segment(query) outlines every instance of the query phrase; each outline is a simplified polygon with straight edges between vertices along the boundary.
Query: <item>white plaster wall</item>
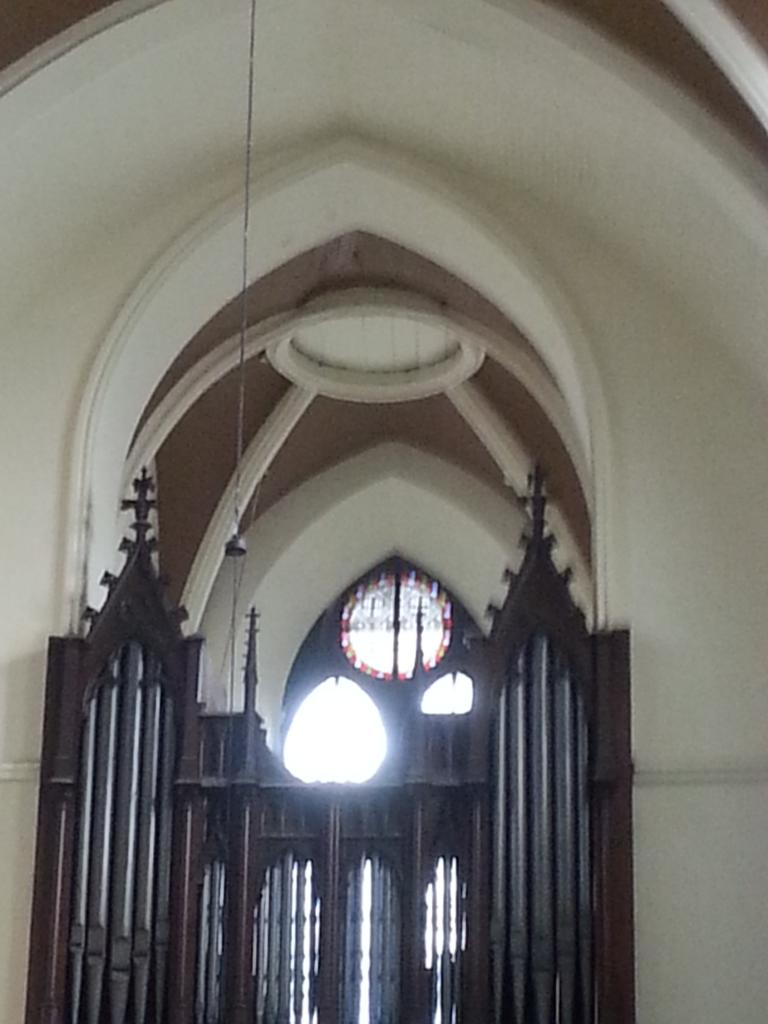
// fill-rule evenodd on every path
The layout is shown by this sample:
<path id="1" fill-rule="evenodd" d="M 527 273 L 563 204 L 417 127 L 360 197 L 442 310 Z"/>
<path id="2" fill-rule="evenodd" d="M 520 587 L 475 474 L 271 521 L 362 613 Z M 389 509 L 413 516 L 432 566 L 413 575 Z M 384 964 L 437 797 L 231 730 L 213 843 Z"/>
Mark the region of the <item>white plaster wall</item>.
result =
<path id="1" fill-rule="evenodd" d="M 739 1024 L 759 1024 L 766 1019 L 766 986 L 764 953 L 767 937 L 764 893 L 768 850 L 766 814 L 768 782 L 764 771 L 761 778 L 686 782 L 680 777 L 654 780 L 635 790 L 636 912 L 637 943 L 640 955 L 638 977 L 638 1024 L 666 1024 L 729 1021 Z"/>
<path id="2" fill-rule="evenodd" d="M 563 260 L 581 303 L 589 306 L 593 340 L 609 396 L 617 455 L 615 489 L 623 495 L 623 530 L 608 558 L 618 563 L 629 552 L 627 577 L 616 609 L 632 626 L 635 755 L 640 769 L 680 763 L 730 763 L 735 759 L 768 758 L 765 723 L 768 717 L 768 648 L 764 628 L 768 599 L 768 523 L 763 510 L 768 488 L 768 401 L 765 391 L 695 311 L 675 309 L 665 292 L 646 293 L 629 267 L 622 272 L 615 261 L 594 256 L 568 261 L 578 252 L 561 241 L 553 261 Z"/>
<path id="3" fill-rule="evenodd" d="M 2 868 L 2 879 L 0 883 L 0 1019 L 5 1024 L 22 1024 L 26 986 L 29 915 L 31 900 L 37 782 L 36 766 L 27 765 L 0 772 L 0 804 L 4 821 L 0 830 L 0 864 Z"/>

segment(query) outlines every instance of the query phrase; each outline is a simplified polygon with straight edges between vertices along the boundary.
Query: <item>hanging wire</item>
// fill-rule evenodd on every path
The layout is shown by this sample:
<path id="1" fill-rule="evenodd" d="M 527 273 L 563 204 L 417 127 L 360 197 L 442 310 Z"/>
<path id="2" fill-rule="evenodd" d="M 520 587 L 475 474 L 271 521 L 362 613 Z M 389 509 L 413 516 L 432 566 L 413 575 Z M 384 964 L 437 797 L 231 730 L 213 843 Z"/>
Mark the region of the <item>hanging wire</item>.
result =
<path id="1" fill-rule="evenodd" d="M 227 679 L 230 674 L 230 665 L 233 641 L 236 643 L 237 635 L 235 618 L 231 616 L 225 642 L 223 646 L 221 660 L 218 666 L 218 673 L 217 678 L 222 678 L 227 671 Z M 258 482 L 247 510 L 247 521 L 242 531 L 244 536 L 248 535 L 255 522 L 261 492 L 267 473 L 264 473 Z M 232 559 L 236 570 L 232 576 L 236 581 L 234 596 L 238 606 L 244 570 L 244 563 L 237 559 Z"/>
<path id="2" fill-rule="evenodd" d="M 225 548 L 225 555 L 234 558 L 244 555 L 246 550 L 240 527 L 242 512 L 242 467 L 244 443 L 244 420 L 246 389 L 245 354 L 248 323 L 249 242 L 253 145 L 256 14 L 256 0 L 250 0 L 249 10 L 248 61 L 244 173 L 244 203 L 241 260 L 241 309 L 238 362 L 238 395 L 236 415 L 236 434 L 233 509 L 233 532 Z M 242 566 L 235 565 L 233 571 L 232 611 L 228 641 L 230 651 L 229 708 L 231 714 L 234 708 L 235 656 L 237 637 L 236 619 L 243 574 Z"/>
<path id="3" fill-rule="evenodd" d="M 246 386 L 245 355 L 249 308 L 248 297 L 249 271 L 249 245 L 253 148 L 253 125 L 255 60 L 256 0 L 251 0 L 249 24 L 248 81 L 245 145 L 244 200 L 241 263 L 241 313 L 239 337 L 238 368 L 239 380 L 236 425 L 236 439 L 232 537 L 228 543 L 226 553 L 235 556 L 245 554 L 244 542 L 240 532 L 240 525 L 242 497 L 242 464 L 244 444 L 244 421 Z"/>
<path id="4" fill-rule="evenodd" d="M 248 323 L 249 243 L 253 138 L 256 18 L 256 0 L 250 0 L 249 19 L 247 106 L 245 139 L 244 202 L 241 260 L 241 311 L 238 362 L 238 394 L 236 416 L 236 434 L 232 534 L 225 547 L 225 554 L 232 563 L 232 600 L 228 639 L 229 659 L 226 785 L 225 824 L 225 855 L 227 866 L 231 865 L 232 811 L 232 796 L 234 769 L 234 706 L 238 637 L 237 618 L 242 586 L 246 548 L 240 529 L 242 510 L 242 463 L 243 459 L 246 386 L 245 352 Z M 225 940 L 221 954 L 221 976 L 226 978 L 230 944 Z M 229 902 L 231 879 L 228 879 L 225 891 L 225 908 Z"/>
<path id="5" fill-rule="evenodd" d="M 237 559 L 245 554 L 245 544 L 240 532 L 242 493 L 242 466 L 244 442 L 244 415 L 246 390 L 245 353 L 248 319 L 249 243 L 253 141 L 256 15 L 256 0 L 250 0 L 247 93 L 247 106 L 245 140 L 244 206 L 242 240 L 241 315 L 239 341 L 238 373 L 239 377 L 236 425 L 236 440 L 233 509 L 233 533 L 225 548 L 225 554 L 231 558 Z M 235 561 L 233 565 L 233 584 L 231 617 L 229 635 L 230 670 L 229 675 L 229 704 L 230 722 L 234 709 L 234 695 L 236 668 L 237 626 L 237 613 L 243 576 L 243 566 Z"/>

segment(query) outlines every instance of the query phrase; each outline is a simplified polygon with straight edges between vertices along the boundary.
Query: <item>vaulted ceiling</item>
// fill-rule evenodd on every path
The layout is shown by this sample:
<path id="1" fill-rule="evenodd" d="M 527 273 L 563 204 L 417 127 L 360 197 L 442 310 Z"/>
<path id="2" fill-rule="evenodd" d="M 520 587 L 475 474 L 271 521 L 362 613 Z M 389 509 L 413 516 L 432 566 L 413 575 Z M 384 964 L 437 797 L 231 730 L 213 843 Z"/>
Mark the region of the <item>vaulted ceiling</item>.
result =
<path id="1" fill-rule="evenodd" d="M 739 298 L 757 265 L 739 233 L 739 260 L 715 261 L 712 243 L 736 233 L 729 203 L 750 203 L 724 179 L 731 160 L 758 191 L 755 156 L 766 158 L 765 134 L 753 110 L 700 42 L 661 0 L 622 4 L 585 0 L 550 2 L 452 4 L 444 9 L 392 0 L 385 5 L 267 1 L 256 6 L 265 43 L 258 60 L 252 279 L 245 297 L 248 326 L 243 433 L 247 470 L 240 528 L 246 530 L 309 483 L 386 442 L 439 459 L 509 508 L 516 509 L 532 462 L 544 465 L 565 552 L 588 583 L 594 566 L 595 448 L 607 435 L 589 374 L 572 353 L 591 328 L 579 282 L 560 306 L 557 282 L 597 252 L 646 274 L 730 345 L 753 358 L 760 339 L 749 321 L 760 314 Z M 3 15 L 0 89 L 6 86 L 6 120 L 31 146 L 10 153 L 3 210 L 28 226 L 5 256 L 4 276 L 15 282 L 8 320 L 22 319 L 67 249 L 66 274 L 82 273 L 100 333 L 121 340 L 147 309 L 157 281 L 170 296 L 176 271 L 186 290 L 149 328 L 140 354 L 116 369 L 109 408 L 100 481 L 87 517 L 100 541 L 93 562 L 108 558 L 116 499 L 139 464 L 153 461 L 159 480 L 161 558 L 177 599 L 195 592 L 198 625 L 223 549 L 221 529 L 231 511 L 238 395 L 237 338 L 244 301 L 237 291 L 242 176 L 243 78 L 242 17 L 248 4 L 233 0 L 215 9 L 198 0 L 53 5 L 38 1 Z M 40 75 L 53 96 L 44 131 L 29 127 L 36 77 L 12 90 L 32 68 L 72 45 L 73 53 Z M 106 285 L 94 285 L 104 252 L 126 259 Z M 765 19 L 745 6 L 739 14 L 757 46 Z M 55 187 L 39 187 L 37 175 L 55 166 Z M 135 312 L 112 320 L 128 293 Z M 200 262 L 184 277 L 187 252 Z M 714 272 L 722 276 L 717 295 L 709 285 Z M 125 473 L 112 469 L 128 449 Z M 122 56 L 108 54 L 111 35 Z M 36 147 L 53 155 L 35 161 Z M 99 30 L 124 19 L 114 33 Z"/>
<path id="2" fill-rule="evenodd" d="M 664 0 L 633 0 L 626 2 L 611 0 L 535 0 L 542 5 L 557 8 L 596 30 L 665 76 L 713 114 L 744 143 L 763 158 L 768 160 L 768 144 L 764 129 L 738 90 L 702 45 L 674 13 L 675 5 Z M 0 75 L 5 68 L 9 82 L 24 73 L 23 59 L 36 49 L 48 47 L 53 54 L 70 45 L 84 34 L 92 34 L 137 12 L 167 2 L 163 0 L 70 0 L 65 4 L 54 0 L 25 0 L 25 3 L 6 4 L 0 12 Z M 768 48 L 768 7 L 759 0 L 724 0 L 723 5 L 758 47 Z"/>
<path id="3" fill-rule="evenodd" d="M 520 503 L 520 477 L 513 481 L 499 451 L 511 443 L 529 461 L 543 464 L 572 556 L 588 571 L 591 560 L 591 496 L 584 451 L 579 452 L 574 424 L 568 420 L 566 396 L 520 327 L 468 282 L 417 252 L 371 233 L 357 230 L 303 252 L 256 280 L 245 296 L 249 329 L 256 339 L 245 364 L 244 449 L 268 439 L 270 446 L 248 494 L 240 526 L 243 530 L 310 479 L 388 439 L 438 456 L 490 487 L 513 507 Z M 242 316 L 243 295 L 235 295 L 194 332 L 157 385 L 140 418 L 128 460 L 130 470 L 148 455 L 154 458 L 159 483 L 162 561 L 176 598 L 182 597 L 233 483 L 239 376 L 230 359 L 214 374 L 205 369 L 233 344 Z M 399 304 L 425 303 L 450 329 L 474 333 L 478 361 L 462 379 L 444 381 L 416 397 L 402 392 L 397 402 L 326 392 L 312 381 L 293 379 L 278 357 L 278 343 L 293 334 L 306 312 L 330 295 L 338 309 L 359 301 L 360 289 L 395 310 Z M 541 0 L 541 7 L 555 7 L 598 32 L 676 84 L 760 158 L 768 158 L 765 132 L 743 97 L 702 46 L 661 0 L 622 4 L 592 0 Z M 91 0 L 62 5 L 37 0 L 4 15 L 0 60 L 9 82 L 23 74 L 24 57 L 36 47 L 59 45 L 154 4 L 110 5 Z M 768 34 L 768 18 L 746 4 L 733 2 L 734 11 L 757 41 Z M 271 426 L 294 394 L 306 392 L 306 402 L 273 438 Z M 370 354 L 382 341 L 361 319 L 359 346 Z M 340 334 L 339 317 L 324 329 Z M 258 335 L 278 330 L 260 345 Z M 518 373 L 516 359 L 528 369 Z M 531 373 L 540 383 L 531 387 Z"/>
<path id="4" fill-rule="evenodd" d="M 399 245 L 363 231 L 332 240 L 291 260 L 253 284 L 245 297 L 251 333 L 278 322 L 277 335 L 265 346 L 257 345 L 245 364 L 244 449 L 264 434 L 295 383 L 274 367 L 276 346 L 307 331 L 300 316 L 325 296 L 335 299 L 331 316 L 325 303 L 321 323 L 329 352 L 342 331 L 339 312 L 354 316 L 342 359 L 385 360 L 378 368 L 358 375 L 375 390 L 362 398 L 327 390 L 316 363 L 317 382 L 311 377 L 301 382 L 308 391 L 306 406 L 277 441 L 254 485 L 255 492 L 244 510 L 242 529 L 312 477 L 387 440 L 430 452 L 491 487 L 515 508 L 520 502 L 520 479 L 510 480 L 495 455 L 493 431 L 500 432 L 500 445 L 510 436 L 525 454 L 521 474 L 536 460 L 545 469 L 552 498 L 561 512 L 580 561 L 590 561 L 590 517 L 584 483 L 539 391 L 526 387 L 514 373 L 515 358 L 537 375 L 545 389 L 559 395 L 554 379 L 519 330 L 487 299 L 447 270 Z M 177 598 L 182 595 L 193 564 L 234 472 L 240 373 L 237 366 L 223 368 L 189 399 L 203 368 L 236 334 L 244 303 L 239 295 L 207 322 L 180 353 L 155 390 L 137 430 L 133 447 L 143 450 L 167 407 L 173 421 L 176 395 L 186 395 L 184 414 L 167 429 L 155 453 L 159 495 L 163 565 Z M 479 354 L 455 382 L 428 379 L 421 395 L 412 398 L 407 390 L 413 377 L 440 365 L 427 350 L 428 309 L 449 337 L 455 331 L 477 333 Z M 375 391 L 385 376 L 380 369 L 406 338 L 406 359 L 421 358 L 424 365 L 395 375 L 395 397 Z M 420 320 L 395 322 L 393 311 L 419 302 Z M 383 303 L 384 317 L 373 317 L 372 297 Z M 504 344 L 504 365 L 492 356 Z"/>

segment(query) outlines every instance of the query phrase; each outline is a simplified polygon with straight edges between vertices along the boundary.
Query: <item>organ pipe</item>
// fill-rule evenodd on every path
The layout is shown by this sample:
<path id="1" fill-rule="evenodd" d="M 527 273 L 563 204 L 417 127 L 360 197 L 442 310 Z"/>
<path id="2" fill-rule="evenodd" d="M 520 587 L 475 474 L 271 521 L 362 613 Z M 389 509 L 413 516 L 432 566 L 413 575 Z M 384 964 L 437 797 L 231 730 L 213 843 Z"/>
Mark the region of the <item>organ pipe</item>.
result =
<path id="1" fill-rule="evenodd" d="M 95 696 L 89 700 L 81 753 L 80 773 L 78 850 L 75 873 L 74 895 L 70 939 L 70 972 L 71 996 L 70 1017 L 72 1024 L 78 1024 L 82 996 L 88 901 L 88 877 L 91 848 L 91 825 L 93 810 L 93 800 L 96 748 L 96 731 L 99 699 Z"/>
<path id="2" fill-rule="evenodd" d="M 166 985 L 170 931 L 169 911 L 173 808 L 173 784 L 175 757 L 175 729 L 173 704 L 170 698 L 164 695 L 161 699 L 161 716 L 162 726 L 159 807 L 157 879 L 155 903 L 155 922 L 154 960 L 155 978 L 154 988 L 155 998 L 155 1018 L 157 1022 L 164 1020 Z"/>
<path id="3" fill-rule="evenodd" d="M 283 864 L 283 869 L 279 876 L 280 910 L 280 930 L 279 934 L 280 942 L 278 987 L 279 991 L 278 1008 L 278 1021 L 288 1018 L 291 980 L 290 958 L 291 948 L 292 901 L 292 881 L 293 869 L 295 861 L 292 854 L 286 854 Z"/>
<path id="4" fill-rule="evenodd" d="M 164 724 L 169 703 L 163 695 L 157 658 L 147 656 L 140 644 L 131 642 L 110 658 L 109 663 L 87 705 L 81 745 L 78 806 L 79 815 L 70 925 L 70 992 L 68 1019 L 72 1024 L 125 1024 L 130 1007 L 132 1024 L 147 1024 L 149 995 L 154 986 L 157 1001 L 155 1019 L 161 1022 L 164 975 L 153 970 L 153 943 L 164 915 L 167 922 L 167 895 L 158 890 L 163 841 L 170 845 L 170 792 L 173 768 L 171 735 L 164 736 L 165 727 L 172 728 L 172 714 Z M 108 999 L 104 982 L 108 976 Z"/>
<path id="5" fill-rule="evenodd" d="M 117 741 L 118 707 L 118 690 L 115 679 L 99 687 L 98 696 L 98 732 L 96 750 L 93 826 L 91 836 L 91 869 L 89 875 L 88 922 L 86 954 L 87 1000 L 87 1024 L 99 1024 L 102 1001 L 104 974 L 106 964 L 109 891 L 111 876 L 111 847 Z"/>
<path id="6" fill-rule="evenodd" d="M 292 1010 L 294 1019 L 299 1022 L 302 1016 L 303 998 L 304 954 L 305 947 L 304 940 L 304 934 L 307 922 L 305 916 L 305 896 L 306 876 L 303 864 L 294 863 L 294 892 L 292 920 L 292 945 L 293 949 L 292 968 L 293 1002 Z"/>
<path id="7" fill-rule="evenodd" d="M 591 868 L 589 852 L 588 733 L 583 700 L 566 660 L 545 633 L 534 634 L 522 649 L 500 698 L 497 731 L 493 885 L 496 908 L 494 959 L 494 1013 L 497 1024 L 530 1024 L 591 1024 L 593 993 L 591 979 Z"/>
<path id="8" fill-rule="evenodd" d="M 357 864 L 349 873 L 346 890 L 345 939 L 345 995 L 344 1004 L 345 1024 L 359 1021 L 360 976 L 362 952 L 360 946 L 362 887 L 361 865 Z"/>
<path id="9" fill-rule="evenodd" d="M 199 920 L 197 967 L 197 989 L 195 1007 L 195 1018 L 196 1024 L 205 1024 L 208 989 L 208 964 L 207 951 L 211 942 L 210 923 L 211 889 L 211 864 L 205 866 L 201 888 Z"/>
<path id="10" fill-rule="evenodd" d="M 117 799 L 115 808 L 114 871 L 110 911 L 110 998 L 111 1024 L 125 1024 L 131 976 L 131 960 L 133 949 L 133 907 L 136 861 L 136 835 L 141 719 L 143 657 L 140 645 L 131 641 L 124 650 L 121 658 L 119 747 L 118 756 Z"/>
<path id="11" fill-rule="evenodd" d="M 583 701 L 577 703 L 577 740 L 579 753 L 577 772 L 578 854 L 578 943 L 579 949 L 581 1008 L 583 1024 L 591 1024 L 593 1017 L 592 949 L 592 899 L 590 850 L 591 844 L 589 811 L 590 807 L 588 775 L 588 727 Z"/>
<path id="12" fill-rule="evenodd" d="M 145 1024 L 149 989 L 151 963 L 150 958 L 153 933 L 154 894 L 156 859 L 157 797 L 158 793 L 161 729 L 162 694 L 156 677 L 157 665 L 151 662 L 148 686 L 145 693 L 142 728 L 142 751 L 139 807 L 137 872 L 133 960 L 134 970 L 134 1010 L 135 1024 Z"/>
<path id="13" fill-rule="evenodd" d="M 531 803 L 532 957 L 533 981 L 537 1024 L 550 1024 L 555 988 L 553 860 L 552 726 L 552 693 L 550 652 L 548 639 L 538 634 L 533 640 L 531 654 L 531 777 L 530 781 Z"/>
<path id="14" fill-rule="evenodd" d="M 512 679 L 507 707 L 509 718 L 506 734 L 511 744 L 508 760 L 509 778 L 507 786 L 502 786 L 508 810 L 507 867 L 507 904 L 509 916 L 508 948 L 509 956 L 509 978 L 516 1021 L 525 1021 L 530 951 L 530 936 L 528 927 L 529 887 L 529 868 L 528 845 L 529 838 L 528 807 L 528 750 L 529 738 L 527 725 L 529 696 L 528 681 L 524 674 L 528 665 L 524 651 L 520 656 L 518 669 Z"/>
<path id="15" fill-rule="evenodd" d="M 492 919 L 493 1003 L 494 1020 L 498 1022 L 502 1019 L 505 986 L 506 932 L 509 909 L 506 863 L 509 801 L 507 788 L 509 775 L 508 763 L 509 749 L 508 726 L 510 686 L 503 686 L 499 701 L 495 751 L 495 766 L 496 780 L 494 806 L 493 856 L 493 889 L 494 895 Z"/>
<path id="16" fill-rule="evenodd" d="M 560 662 L 558 675 L 555 681 L 555 776 L 556 834 L 556 887 L 557 891 L 556 932 L 559 1020 L 573 1021 L 575 1009 L 576 951 L 576 883 L 577 835 L 576 777 L 578 753 L 576 743 L 572 680 L 566 666 Z"/>
<path id="17" fill-rule="evenodd" d="M 440 957 L 440 969 L 438 979 L 437 1003 L 442 1007 L 442 1021 L 452 1023 L 452 993 L 451 988 L 452 968 L 451 945 L 451 912 L 452 908 L 451 875 L 446 858 L 441 858 L 438 864 L 438 877 L 441 877 L 442 887 L 442 908 L 441 912 L 442 926 L 442 948 L 438 950 Z"/>
<path id="18" fill-rule="evenodd" d="M 267 868 L 254 919 L 254 975 L 256 1020 L 261 1024 L 302 1024 L 316 1021 L 317 934 L 319 923 L 319 901 L 316 889 L 316 874 L 313 861 L 288 851 L 276 862 Z"/>

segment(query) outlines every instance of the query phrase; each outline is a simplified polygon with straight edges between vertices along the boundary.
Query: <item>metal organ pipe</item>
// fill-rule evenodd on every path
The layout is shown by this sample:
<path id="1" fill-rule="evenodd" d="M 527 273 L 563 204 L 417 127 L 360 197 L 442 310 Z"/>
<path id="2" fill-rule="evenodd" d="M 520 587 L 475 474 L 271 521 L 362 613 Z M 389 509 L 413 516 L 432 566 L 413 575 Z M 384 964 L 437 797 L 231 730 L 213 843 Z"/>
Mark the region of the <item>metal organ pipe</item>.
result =
<path id="1" fill-rule="evenodd" d="M 162 694 L 157 675 L 157 665 L 153 658 L 150 663 L 143 710 L 141 776 L 139 801 L 138 852 L 133 960 L 134 968 L 134 1010 L 135 1024 L 144 1024 L 146 1017 L 151 964 L 150 958 L 153 924 L 156 853 L 157 802 L 161 731 Z"/>
<path id="2" fill-rule="evenodd" d="M 272 1024 L 278 1020 L 281 955 L 280 930 L 281 926 L 281 887 L 282 867 L 278 865 L 269 870 L 269 882 L 266 894 L 266 899 L 269 927 L 268 962 L 267 1001 L 267 1024 Z"/>
<path id="3" fill-rule="evenodd" d="M 90 855 L 96 749 L 96 737 L 98 706 L 98 696 L 93 696 L 89 700 L 81 753 L 80 774 L 78 847 L 70 937 L 71 1005 L 71 1022 L 75 1024 L 79 1021 L 83 981 L 88 901 L 88 879 Z"/>
<path id="4" fill-rule="evenodd" d="M 125 1024 L 131 976 L 131 965 L 133 938 L 133 906 L 136 863 L 136 833 L 141 720 L 143 654 L 139 645 L 131 641 L 123 650 L 121 660 L 120 701 L 120 743 L 118 759 L 117 801 L 115 810 L 114 871 L 110 911 L 110 996 L 111 1024 Z"/>
<path id="5" fill-rule="evenodd" d="M 206 864 L 203 874 L 200 896 L 197 966 L 197 981 L 195 1005 L 195 1024 L 217 1024 L 221 1020 L 225 893 L 226 889 L 226 866 L 221 860 L 217 859 Z"/>
<path id="6" fill-rule="evenodd" d="M 158 802 L 159 808 L 157 866 L 154 931 L 154 966 L 155 1020 L 162 1021 L 165 1001 L 170 926 L 169 921 L 170 874 L 172 842 L 173 799 L 173 784 L 175 757 L 175 730 L 173 702 L 164 692 L 161 697 L 161 716 L 162 728 Z"/>
<path id="7" fill-rule="evenodd" d="M 438 1000 L 442 1008 L 441 1020 L 446 1024 L 454 1024 L 453 1014 L 452 985 L 451 937 L 450 933 L 451 915 L 451 880 L 452 874 L 449 868 L 449 863 L 446 858 L 441 858 L 438 863 L 438 871 L 442 884 L 442 933 L 440 945 L 440 982 L 438 996 Z"/>
<path id="8" fill-rule="evenodd" d="M 107 935 L 111 863 L 112 817 L 113 812 L 118 714 L 118 690 L 115 678 L 111 678 L 109 682 L 101 685 L 98 692 L 98 731 L 96 749 L 93 826 L 91 836 L 91 869 L 89 875 L 86 960 L 87 994 L 87 1024 L 99 1024 L 107 950 Z"/>
<path id="9" fill-rule="evenodd" d="M 531 804 L 532 958 L 533 983 L 537 1024 L 551 1024 L 555 982 L 553 856 L 552 715 L 552 690 L 550 645 L 547 636 L 536 635 L 533 639 L 530 652 L 531 698 Z"/>
<path id="10" fill-rule="evenodd" d="M 258 1024 L 317 1024 L 317 980 L 318 968 L 317 943 L 320 909 L 315 868 L 311 859 L 294 855 L 290 850 L 267 869 L 254 917 L 254 960 L 255 1012 Z"/>
<path id="11" fill-rule="evenodd" d="M 517 1021 L 525 1020 L 530 953 L 530 935 L 528 927 L 529 900 L 528 815 L 529 800 L 528 789 L 528 715 L 529 693 L 526 651 L 520 654 L 515 674 L 508 687 L 511 691 L 506 707 L 509 717 L 506 733 L 511 746 L 507 760 L 509 775 L 507 785 L 503 787 L 507 804 L 508 839 L 507 868 L 507 902 L 509 917 L 509 970 L 513 1004 Z"/>
<path id="12" fill-rule="evenodd" d="M 578 755 L 577 774 L 578 856 L 578 935 L 582 1024 L 592 1024 L 594 996 L 592 977 L 592 911 L 590 809 L 588 770 L 588 725 L 583 701 L 578 701 L 577 706 L 576 726 Z"/>
<path id="13" fill-rule="evenodd" d="M 591 1024 L 593 1003 L 591 933 L 591 870 L 589 850 L 588 731 L 582 696 L 566 660 L 546 634 L 534 633 L 520 651 L 501 696 L 496 734 L 493 886 L 497 918 L 494 924 L 494 1020 L 498 1024 Z"/>
<path id="14" fill-rule="evenodd" d="M 130 1011 L 131 1024 L 163 1021 L 167 941 L 173 770 L 173 716 L 171 700 L 163 693 L 160 662 L 131 641 L 112 657 L 87 705 L 81 747 L 78 792 L 78 821 L 70 928 L 68 1021 L 74 1024 L 125 1024 Z M 155 1004 L 150 1014 L 149 998 L 154 991 Z"/>
<path id="15" fill-rule="evenodd" d="M 204 1024 L 206 1013 L 207 985 L 207 951 L 210 941 L 210 915 L 209 910 L 211 902 L 211 868 L 210 864 L 204 868 L 200 897 L 199 929 L 197 963 L 197 985 L 195 1009 L 195 1016 L 196 1024 Z"/>
<path id="16" fill-rule="evenodd" d="M 206 961 L 207 1001 L 205 1019 L 205 1024 L 216 1024 L 219 1018 L 220 1005 L 221 939 L 223 923 L 222 918 L 224 903 L 224 865 L 219 861 L 215 861 L 209 866 L 210 876 L 209 903 L 208 909 L 209 917 L 209 940 Z"/>
<path id="17" fill-rule="evenodd" d="M 306 876 L 303 863 L 295 862 L 294 867 L 292 941 L 292 980 L 293 990 L 292 1011 L 295 1021 L 300 1022 L 302 1017 L 303 999 L 303 982 L 304 952 L 305 948 L 304 935 L 307 924 L 305 913 L 305 898 Z"/>
<path id="18" fill-rule="evenodd" d="M 507 764 L 508 750 L 508 718 L 509 686 L 503 686 L 499 701 L 495 748 L 495 764 L 496 780 L 494 808 L 493 854 L 494 858 L 493 881 L 494 894 L 492 924 L 493 999 L 494 1020 L 500 1021 L 503 1009 L 505 977 L 506 931 L 508 911 L 507 877 L 505 860 L 508 824 L 507 817 L 509 803 L 507 790 L 508 770 Z"/>
<path id="19" fill-rule="evenodd" d="M 360 988 L 359 979 L 361 964 L 360 933 L 362 917 L 362 886 L 361 865 L 359 864 L 353 867 L 348 876 L 346 891 L 345 950 L 345 995 L 344 1002 L 345 1024 L 356 1024 L 359 1017 Z"/>
<path id="20" fill-rule="evenodd" d="M 577 916 L 576 881 L 578 847 L 576 789 L 577 757 L 573 684 L 568 668 L 559 660 L 554 694 L 555 704 L 555 796 L 556 818 L 556 881 L 557 885 L 556 932 L 559 1019 L 566 1022 L 574 1020 L 576 967 L 576 920 Z"/>
<path id="21" fill-rule="evenodd" d="M 282 1020 L 288 1020 L 290 999 L 291 965 L 291 927 L 292 919 L 291 892 L 294 857 L 289 853 L 284 858 L 282 871 L 279 877 L 280 933 L 280 951 L 278 984 L 279 994 L 277 1020 L 282 1024 Z"/>

